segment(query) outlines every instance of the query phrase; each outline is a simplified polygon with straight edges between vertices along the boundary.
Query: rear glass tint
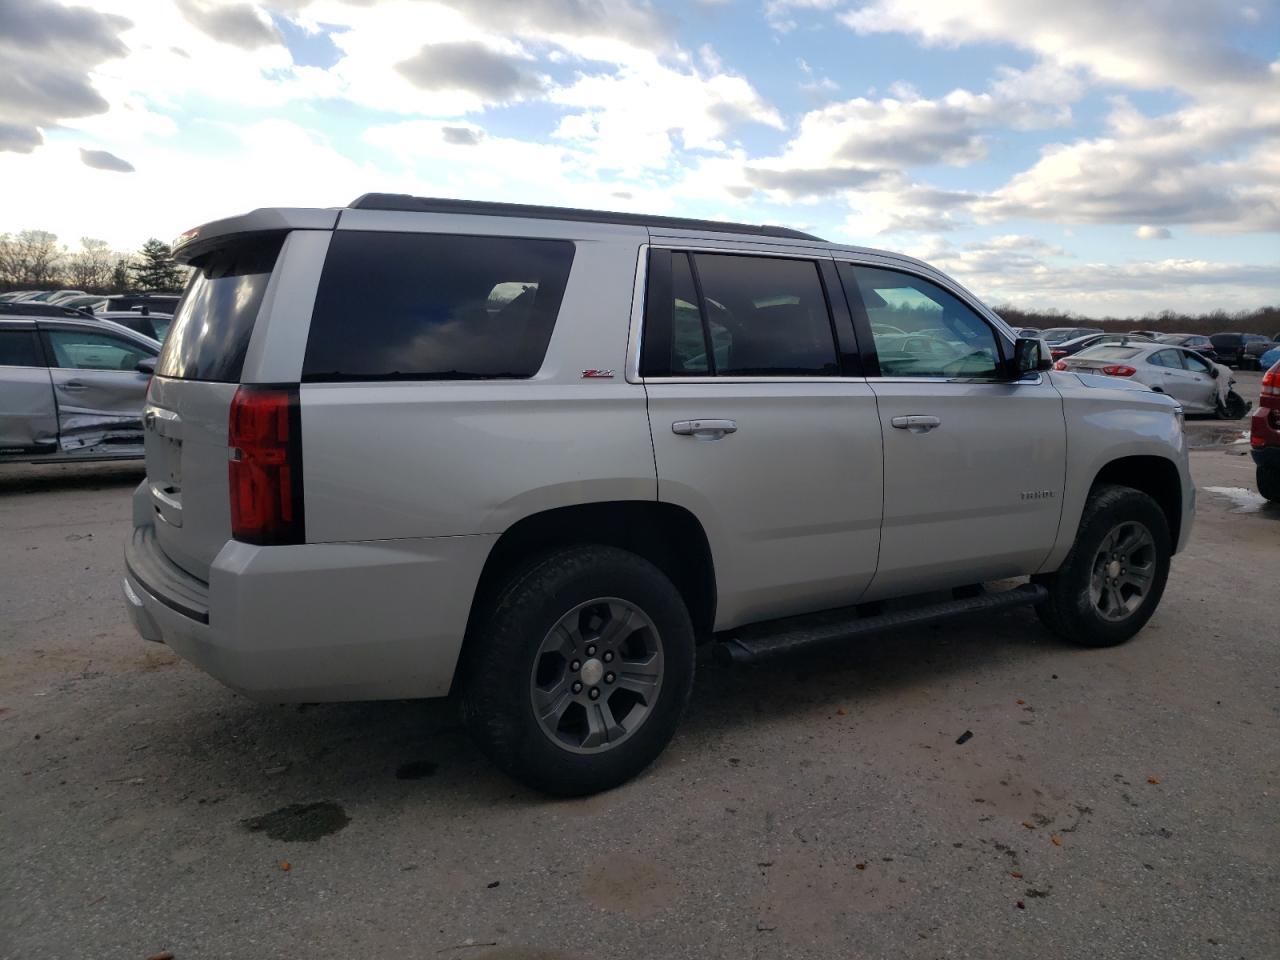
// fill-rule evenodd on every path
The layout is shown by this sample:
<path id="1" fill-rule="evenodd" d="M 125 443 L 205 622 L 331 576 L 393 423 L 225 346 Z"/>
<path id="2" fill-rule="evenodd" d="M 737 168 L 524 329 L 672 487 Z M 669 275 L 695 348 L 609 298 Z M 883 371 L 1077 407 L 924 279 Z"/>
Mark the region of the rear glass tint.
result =
<path id="1" fill-rule="evenodd" d="M 17 329 L 0 330 L 0 366 L 42 367 L 45 365 L 38 347 L 34 331 Z"/>
<path id="2" fill-rule="evenodd" d="M 308 382 L 380 380 L 529 378 L 541 367 L 566 286 L 575 248 L 571 241 L 429 234 L 339 231 L 333 236 L 318 290 L 301 379 Z"/>
<path id="3" fill-rule="evenodd" d="M 259 309 L 284 239 L 283 234 L 253 239 L 211 252 L 197 262 L 188 288 L 176 310 L 157 365 L 156 375 L 191 380 L 238 382 Z"/>

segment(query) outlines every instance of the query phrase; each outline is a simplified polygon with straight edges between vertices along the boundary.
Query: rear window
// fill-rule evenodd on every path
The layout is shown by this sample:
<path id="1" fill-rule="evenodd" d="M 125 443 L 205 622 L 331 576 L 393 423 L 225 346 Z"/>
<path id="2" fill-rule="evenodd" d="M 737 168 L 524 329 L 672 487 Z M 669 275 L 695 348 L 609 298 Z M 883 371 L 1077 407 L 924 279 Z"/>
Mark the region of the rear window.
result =
<path id="1" fill-rule="evenodd" d="M 574 244 L 559 240 L 425 234 L 340 231 L 333 236 L 317 294 L 302 374 L 304 382 L 524 378 L 532 377 L 542 364 L 565 290 L 574 254 Z"/>
<path id="2" fill-rule="evenodd" d="M 187 289 L 175 312 L 156 369 L 156 375 L 181 379 L 227 382 L 238 382 L 259 309 L 284 239 L 283 234 L 257 238 L 214 251 L 198 261 Z"/>
<path id="3" fill-rule="evenodd" d="M 1101 360 L 1125 360 L 1133 358 L 1140 352 L 1137 348 L 1104 345 L 1089 348 L 1076 354 L 1075 359 L 1086 360 L 1096 359 Z"/>
<path id="4" fill-rule="evenodd" d="M 35 332 L 31 330 L 12 329 L 6 330 L 0 329 L 0 366 L 41 367 L 45 365 L 37 345 Z"/>

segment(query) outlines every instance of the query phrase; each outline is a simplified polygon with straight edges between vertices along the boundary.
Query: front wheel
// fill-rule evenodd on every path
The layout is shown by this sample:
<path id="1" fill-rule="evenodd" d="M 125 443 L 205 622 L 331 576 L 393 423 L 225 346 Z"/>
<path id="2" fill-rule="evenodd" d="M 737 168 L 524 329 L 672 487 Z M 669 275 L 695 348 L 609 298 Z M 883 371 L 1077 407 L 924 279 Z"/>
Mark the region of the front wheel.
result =
<path id="1" fill-rule="evenodd" d="M 1155 611 L 1167 581 L 1172 550 L 1168 524 L 1163 512 L 1150 496 L 1132 488 L 1115 485 L 1101 485 L 1092 492 L 1084 509 L 1073 547 L 1057 572 L 1034 578 L 1049 589 L 1049 597 L 1036 607 L 1042 622 L 1056 634 L 1081 645 L 1099 647 L 1123 643 L 1139 631 Z"/>
<path id="2" fill-rule="evenodd" d="M 500 592 L 490 614 L 471 641 L 462 700 L 463 717 L 482 751 L 510 776 L 544 792 L 563 796 L 584 795 L 620 785 L 648 766 L 668 744 L 691 691 L 694 670 L 695 634 L 681 594 L 660 570 L 637 555 L 609 546 L 580 546 L 545 555 L 514 575 Z"/>

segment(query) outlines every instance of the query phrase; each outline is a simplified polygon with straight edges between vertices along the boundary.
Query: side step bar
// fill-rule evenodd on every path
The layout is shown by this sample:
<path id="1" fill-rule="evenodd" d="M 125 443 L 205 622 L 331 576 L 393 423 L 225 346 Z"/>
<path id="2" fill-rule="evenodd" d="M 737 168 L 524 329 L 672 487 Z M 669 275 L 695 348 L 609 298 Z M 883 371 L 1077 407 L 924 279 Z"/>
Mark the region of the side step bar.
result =
<path id="1" fill-rule="evenodd" d="M 792 618 L 778 622 L 782 629 L 771 633 L 763 633 L 753 626 L 739 635 L 715 644 L 714 656 L 722 663 L 752 663 L 787 655 L 795 651 L 901 627 L 921 625 L 965 614 L 991 612 L 1038 603 L 1049 595 L 1046 587 L 1034 584 L 1024 584 L 1010 590 L 950 600 L 909 609 L 864 617 L 853 615 L 835 621 L 829 619 Z"/>

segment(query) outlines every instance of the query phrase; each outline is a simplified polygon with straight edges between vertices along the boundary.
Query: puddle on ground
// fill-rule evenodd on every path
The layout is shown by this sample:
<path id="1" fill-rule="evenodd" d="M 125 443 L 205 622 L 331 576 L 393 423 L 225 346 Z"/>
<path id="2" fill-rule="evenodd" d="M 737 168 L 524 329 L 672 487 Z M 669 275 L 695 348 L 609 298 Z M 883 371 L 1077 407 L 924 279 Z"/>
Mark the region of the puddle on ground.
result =
<path id="1" fill-rule="evenodd" d="M 263 815 L 242 820 L 242 825 L 251 832 L 264 832 L 272 840 L 310 842 L 340 831 L 351 822 L 341 806 L 330 801 L 305 804 L 293 804 Z"/>
<path id="2" fill-rule="evenodd" d="M 1248 444 L 1249 432 L 1234 424 L 1212 425 L 1198 424 L 1188 424 L 1185 432 L 1190 448 L 1195 449 L 1242 444 Z"/>
<path id="3" fill-rule="evenodd" d="M 1223 487 L 1212 486 L 1203 488 L 1205 492 L 1229 499 L 1234 505 L 1233 512 L 1242 513 L 1254 513 L 1259 512 L 1267 505 L 1268 501 L 1258 493 L 1247 488 L 1239 487 Z"/>
<path id="4" fill-rule="evenodd" d="M 408 762 L 398 767 L 396 771 L 396 778 L 403 780 L 417 780 L 426 778 L 435 774 L 438 769 L 438 764 L 432 761 L 421 760 Z"/>

